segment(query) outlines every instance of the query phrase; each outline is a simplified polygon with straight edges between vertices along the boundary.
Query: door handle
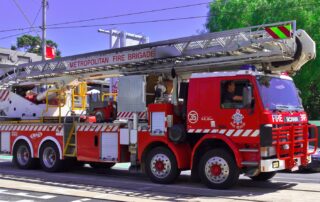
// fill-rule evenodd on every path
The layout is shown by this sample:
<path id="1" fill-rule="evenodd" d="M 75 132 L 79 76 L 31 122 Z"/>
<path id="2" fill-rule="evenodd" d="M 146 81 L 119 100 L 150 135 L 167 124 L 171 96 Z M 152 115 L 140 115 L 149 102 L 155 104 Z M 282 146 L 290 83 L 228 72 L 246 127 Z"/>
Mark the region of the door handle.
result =
<path id="1" fill-rule="evenodd" d="M 94 138 L 94 146 L 98 147 L 99 145 L 99 140 L 97 135 L 95 135 Z"/>

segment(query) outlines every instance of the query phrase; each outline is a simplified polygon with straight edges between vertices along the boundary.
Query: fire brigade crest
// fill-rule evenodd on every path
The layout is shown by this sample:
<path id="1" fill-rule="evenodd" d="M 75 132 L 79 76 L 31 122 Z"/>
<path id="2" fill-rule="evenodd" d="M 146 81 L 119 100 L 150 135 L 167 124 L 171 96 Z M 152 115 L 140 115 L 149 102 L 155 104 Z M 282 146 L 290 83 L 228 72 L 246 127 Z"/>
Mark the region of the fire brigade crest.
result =
<path id="1" fill-rule="evenodd" d="M 244 127 L 245 125 L 245 123 L 243 121 L 244 117 L 241 113 L 239 109 L 237 109 L 235 113 L 232 116 L 232 120 L 233 120 L 230 124 L 235 128 L 239 129 Z"/>

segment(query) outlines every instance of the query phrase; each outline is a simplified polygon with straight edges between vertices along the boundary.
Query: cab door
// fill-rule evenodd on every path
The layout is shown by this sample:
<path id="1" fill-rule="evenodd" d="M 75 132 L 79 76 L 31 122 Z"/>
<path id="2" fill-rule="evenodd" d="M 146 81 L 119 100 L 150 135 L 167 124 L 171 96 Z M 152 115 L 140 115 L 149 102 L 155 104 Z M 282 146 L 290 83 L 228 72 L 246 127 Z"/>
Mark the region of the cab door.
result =
<path id="1" fill-rule="evenodd" d="M 258 108 L 256 101 L 257 99 L 257 95 L 255 85 L 253 85 L 253 81 L 246 77 L 234 79 L 230 78 L 224 78 L 220 80 L 220 106 L 218 110 L 222 117 L 216 121 L 217 128 L 220 134 L 223 134 L 229 137 L 234 141 L 240 143 L 245 143 L 256 142 L 259 135 L 259 116 L 257 108 Z M 237 99 L 230 101 L 231 94 L 225 92 L 229 90 L 227 85 L 232 81 L 235 85 L 235 89 L 233 93 Z M 249 102 L 246 103 L 245 100 L 249 101 L 248 100 L 247 96 L 251 97 Z M 224 98 L 226 94 L 229 99 Z M 240 97 L 243 100 L 239 100 Z"/>

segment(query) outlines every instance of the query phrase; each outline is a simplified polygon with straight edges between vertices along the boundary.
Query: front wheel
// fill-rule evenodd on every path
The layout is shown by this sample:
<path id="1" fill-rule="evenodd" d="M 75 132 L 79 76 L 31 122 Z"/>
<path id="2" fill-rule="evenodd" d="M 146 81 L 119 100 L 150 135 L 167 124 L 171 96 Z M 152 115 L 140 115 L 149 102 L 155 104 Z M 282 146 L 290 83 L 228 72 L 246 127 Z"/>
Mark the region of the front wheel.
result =
<path id="1" fill-rule="evenodd" d="M 145 167 L 146 172 L 150 179 L 154 182 L 163 184 L 172 183 L 180 174 L 180 170 L 178 169 L 177 162 L 174 155 L 173 154 L 170 150 L 164 147 L 157 147 L 152 150 L 151 150 L 147 156 Z"/>
<path id="2" fill-rule="evenodd" d="M 48 172 L 56 172 L 61 170 L 63 166 L 63 162 L 60 158 L 60 154 L 58 149 L 56 145 L 54 143 L 48 142 L 41 146 L 40 155 L 40 163 L 43 169 Z"/>
<path id="3" fill-rule="evenodd" d="M 205 153 L 205 155 L 201 158 L 200 162 L 199 173 L 201 180 L 207 187 L 211 188 L 224 189 L 229 188 L 237 184 L 239 177 L 240 172 L 234 159 L 232 155 L 227 151 L 223 149 L 214 149 Z"/>
<path id="4" fill-rule="evenodd" d="M 258 175 L 250 177 L 252 180 L 257 181 L 266 181 L 272 178 L 276 175 L 276 172 L 262 172 L 258 174 Z"/>

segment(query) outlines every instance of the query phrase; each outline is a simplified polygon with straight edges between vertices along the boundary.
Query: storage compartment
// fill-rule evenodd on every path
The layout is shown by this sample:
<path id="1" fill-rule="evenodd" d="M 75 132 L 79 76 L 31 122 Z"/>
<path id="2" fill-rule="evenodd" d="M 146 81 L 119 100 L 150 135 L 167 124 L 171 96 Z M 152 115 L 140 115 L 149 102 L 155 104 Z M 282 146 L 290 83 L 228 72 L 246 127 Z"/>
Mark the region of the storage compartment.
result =
<path id="1" fill-rule="evenodd" d="M 6 153 L 10 153 L 10 132 L 1 132 L 1 152 Z"/>
<path id="2" fill-rule="evenodd" d="M 114 161 L 112 162 L 118 161 L 118 133 L 111 133 L 105 132 L 107 133 L 102 133 L 101 138 L 101 160 L 108 161 Z"/>

